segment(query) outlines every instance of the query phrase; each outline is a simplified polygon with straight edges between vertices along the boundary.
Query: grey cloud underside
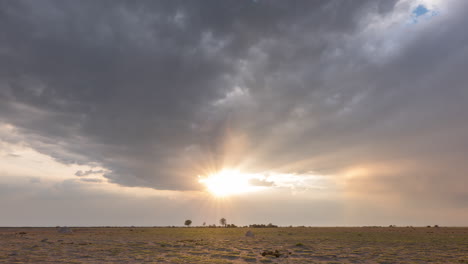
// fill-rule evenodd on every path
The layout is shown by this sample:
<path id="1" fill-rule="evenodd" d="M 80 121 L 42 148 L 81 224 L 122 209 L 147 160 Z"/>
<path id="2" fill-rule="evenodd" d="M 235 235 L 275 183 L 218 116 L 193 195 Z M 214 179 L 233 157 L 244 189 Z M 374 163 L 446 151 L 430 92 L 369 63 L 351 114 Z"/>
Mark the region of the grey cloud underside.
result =
<path id="1" fill-rule="evenodd" d="M 397 175 L 371 178 L 370 187 L 380 183 L 380 178 L 395 190 L 411 194 L 403 187 L 417 179 L 410 176 L 417 173 L 424 190 L 445 196 L 448 190 L 466 182 L 467 168 L 463 163 L 468 143 L 465 113 L 467 109 L 467 36 L 464 32 L 467 20 L 461 11 L 430 29 L 421 30 L 393 54 L 380 57 L 379 51 L 368 55 L 363 47 L 375 44 L 361 32 L 373 18 L 385 18 L 395 12 L 396 1 L 370 1 L 204 1 L 98 1 L 0 1 L 0 120 L 14 125 L 29 139 L 33 147 L 64 162 L 99 163 L 113 172 L 104 175 L 114 182 L 124 185 L 183 190 L 200 188 L 194 177 L 208 167 L 221 168 L 226 157 L 225 143 L 231 134 L 245 134 L 249 145 L 236 159 L 254 171 L 274 170 L 297 173 L 312 171 L 331 174 L 351 166 L 377 162 L 403 166 L 402 160 L 412 162 Z M 438 189 L 440 179 L 450 179 L 442 191 Z M 458 10 L 466 10 L 466 4 L 461 3 Z"/>
<path id="2" fill-rule="evenodd" d="M 75 173 L 75 176 L 81 177 L 83 176 L 87 176 L 97 174 L 101 174 L 106 172 L 103 170 L 89 170 L 85 171 L 79 170 Z"/>

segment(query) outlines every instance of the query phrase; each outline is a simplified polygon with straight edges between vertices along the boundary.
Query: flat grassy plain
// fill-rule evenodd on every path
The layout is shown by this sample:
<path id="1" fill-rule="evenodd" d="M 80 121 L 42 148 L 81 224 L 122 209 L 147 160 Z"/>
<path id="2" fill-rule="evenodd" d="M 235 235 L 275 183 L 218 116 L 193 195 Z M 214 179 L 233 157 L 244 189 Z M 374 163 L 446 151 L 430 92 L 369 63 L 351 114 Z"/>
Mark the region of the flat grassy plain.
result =
<path id="1" fill-rule="evenodd" d="M 342 227 L 312 228 L 308 227 L 276 228 L 139 228 L 122 227 L 114 228 L 94 228 L 72 228 L 73 234 L 59 234 L 56 228 L 0 228 L 0 263 L 468 263 L 468 228 L 453 228 L 443 227 L 439 228 L 383 227 L 358 227 L 350 228 Z M 263 251 L 274 251 L 282 256 L 277 257 L 269 254 L 262 256 Z M 245 237 L 246 230 L 251 230 L 256 237 Z"/>

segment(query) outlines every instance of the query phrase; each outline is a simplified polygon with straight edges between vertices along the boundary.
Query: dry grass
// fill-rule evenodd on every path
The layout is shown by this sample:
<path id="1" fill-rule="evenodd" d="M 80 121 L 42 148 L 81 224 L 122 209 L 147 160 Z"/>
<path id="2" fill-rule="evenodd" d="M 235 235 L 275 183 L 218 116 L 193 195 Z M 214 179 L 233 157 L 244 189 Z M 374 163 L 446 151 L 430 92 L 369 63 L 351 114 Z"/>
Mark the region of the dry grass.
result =
<path id="1" fill-rule="evenodd" d="M 74 228 L 74 234 L 59 234 L 55 228 L 0 228 L 0 263 L 429 263 L 468 263 L 468 228 L 287 228 L 251 229 L 255 234 L 254 238 L 245 237 L 246 228 Z M 273 255 L 261 253 L 276 250 L 282 255 L 278 258 Z"/>

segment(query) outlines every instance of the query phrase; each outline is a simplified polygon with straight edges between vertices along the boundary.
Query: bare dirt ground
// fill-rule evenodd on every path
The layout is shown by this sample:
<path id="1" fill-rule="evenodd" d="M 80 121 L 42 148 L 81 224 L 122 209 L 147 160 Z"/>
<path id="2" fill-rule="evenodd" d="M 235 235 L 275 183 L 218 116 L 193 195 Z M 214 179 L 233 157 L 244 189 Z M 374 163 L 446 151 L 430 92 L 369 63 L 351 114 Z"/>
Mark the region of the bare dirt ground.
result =
<path id="1" fill-rule="evenodd" d="M 468 263 L 468 228 L 421 228 L 401 227 L 395 228 L 377 227 L 335 228 L 218 228 L 72 228 L 73 234 L 59 234 L 56 228 L 0 228 L 0 263 Z M 251 230 L 256 237 L 245 237 L 246 230 Z"/>

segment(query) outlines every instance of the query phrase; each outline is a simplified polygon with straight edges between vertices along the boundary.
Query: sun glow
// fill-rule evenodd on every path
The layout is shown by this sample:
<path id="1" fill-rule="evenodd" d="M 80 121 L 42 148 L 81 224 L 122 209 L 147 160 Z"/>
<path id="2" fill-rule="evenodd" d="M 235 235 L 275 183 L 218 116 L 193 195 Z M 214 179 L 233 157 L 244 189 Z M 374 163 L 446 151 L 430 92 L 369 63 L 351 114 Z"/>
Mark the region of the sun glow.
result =
<path id="1" fill-rule="evenodd" d="M 249 181 L 254 178 L 253 176 L 248 174 L 244 174 L 236 170 L 224 170 L 201 179 L 200 178 L 199 182 L 204 184 L 209 192 L 218 197 L 223 197 L 257 190 L 256 186 L 252 186 Z"/>

